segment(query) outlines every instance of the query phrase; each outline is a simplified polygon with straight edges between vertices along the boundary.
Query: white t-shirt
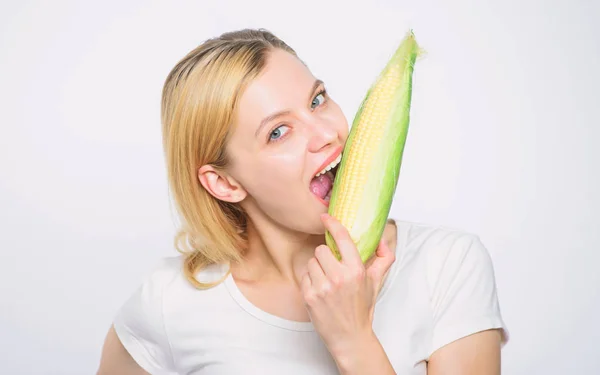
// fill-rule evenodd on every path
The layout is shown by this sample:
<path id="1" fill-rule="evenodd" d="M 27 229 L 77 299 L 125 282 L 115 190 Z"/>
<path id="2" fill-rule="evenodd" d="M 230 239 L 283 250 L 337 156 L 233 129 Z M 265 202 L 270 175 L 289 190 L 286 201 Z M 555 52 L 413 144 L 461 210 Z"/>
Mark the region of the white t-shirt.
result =
<path id="1" fill-rule="evenodd" d="M 181 270 L 182 256 L 164 258 L 115 316 L 114 326 L 120 340 L 136 362 L 150 374 L 222 375 L 245 374 L 277 375 L 338 374 L 337 367 L 311 323 L 286 320 L 263 311 L 247 300 L 237 287 L 231 275 L 221 284 L 209 290 L 196 290 L 185 278 Z M 503 346 L 509 338 L 499 308 L 492 259 L 478 236 L 457 230 L 397 220 L 397 257 L 379 294 L 374 315 L 373 328 L 396 372 L 405 375 L 426 375 L 426 361 L 435 350 L 455 340 L 483 330 L 498 328 L 504 331 Z M 213 265 L 202 271 L 197 278 L 201 281 L 216 280 L 227 271 L 227 265 Z"/>

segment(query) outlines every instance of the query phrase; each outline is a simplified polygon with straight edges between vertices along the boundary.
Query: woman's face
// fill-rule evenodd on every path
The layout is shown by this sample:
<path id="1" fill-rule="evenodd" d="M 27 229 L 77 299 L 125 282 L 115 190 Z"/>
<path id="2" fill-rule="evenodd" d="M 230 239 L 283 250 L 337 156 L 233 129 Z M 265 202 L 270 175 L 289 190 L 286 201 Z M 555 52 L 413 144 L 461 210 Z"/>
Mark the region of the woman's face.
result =
<path id="1" fill-rule="evenodd" d="M 228 172 L 241 186 L 252 202 L 267 216 L 289 228 L 308 233 L 320 234 L 324 232 L 319 213 L 327 212 L 329 196 L 333 176 L 331 172 L 314 178 L 323 168 L 339 159 L 349 131 L 348 123 L 340 108 L 327 94 L 322 83 L 314 77 L 306 66 L 293 55 L 279 49 L 270 53 L 265 69 L 246 89 L 239 101 L 232 136 L 226 148 L 232 162 Z"/>

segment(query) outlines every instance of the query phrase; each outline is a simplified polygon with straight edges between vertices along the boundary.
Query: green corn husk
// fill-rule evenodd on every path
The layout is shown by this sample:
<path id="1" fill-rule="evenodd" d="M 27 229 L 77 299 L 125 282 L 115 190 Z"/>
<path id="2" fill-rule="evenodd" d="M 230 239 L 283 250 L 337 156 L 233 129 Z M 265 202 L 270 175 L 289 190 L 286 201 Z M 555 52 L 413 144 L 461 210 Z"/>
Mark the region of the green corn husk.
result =
<path id="1" fill-rule="evenodd" d="M 416 59 L 423 51 L 419 47 L 411 30 L 404 39 L 368 91 L 355 116 L 335 179 L 329 205 L 329 214 L 337 219 L 345 226 L 357 247 L 362 261 L 366 262 L 374 253 L 385 228 L 398 181 L 409 124 L 413 70 Z M 330 247 L 337 258 L 342 259 L 331 233 L 326 232 L 326 245 Z"/>

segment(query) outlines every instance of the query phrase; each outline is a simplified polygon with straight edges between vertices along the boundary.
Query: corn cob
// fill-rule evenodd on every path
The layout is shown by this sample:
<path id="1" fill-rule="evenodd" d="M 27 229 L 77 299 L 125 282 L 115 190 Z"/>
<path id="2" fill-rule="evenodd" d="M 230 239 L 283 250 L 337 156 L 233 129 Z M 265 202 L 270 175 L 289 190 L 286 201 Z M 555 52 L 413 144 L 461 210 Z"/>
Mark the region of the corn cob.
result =
<path id="1" fill-rule="evenodd" d="M 358 110 L 343 151 L 343 155 L 336 174 L 328 210 L 330 215 L 338 219 L 347 230 L 358 249 L 362 262 L 366 262 L 373 254 L 384 231 L 398 181 L 404 147 L 408 131 L 412 86 L 412 78 L 414 63 L 421 51 L 411 30 L 404 39 L 368 91 Z M 326 231 L 326 243 L 337 258 L 342 259 L 332 235 Z"/>

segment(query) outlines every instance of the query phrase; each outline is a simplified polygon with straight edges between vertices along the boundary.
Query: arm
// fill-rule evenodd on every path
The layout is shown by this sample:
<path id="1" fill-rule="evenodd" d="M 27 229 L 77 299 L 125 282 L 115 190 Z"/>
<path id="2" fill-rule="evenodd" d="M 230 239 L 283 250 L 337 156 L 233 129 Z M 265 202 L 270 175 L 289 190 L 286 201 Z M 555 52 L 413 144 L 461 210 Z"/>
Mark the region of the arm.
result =
<path id="1" fill-rule="evenodd" d="M 163 314 L 163 293 L 165 288 L 175 275 L 179 265 L 179 258 L 165 258 L 146 276 L 141 284 L 128 298 L 113 317 L 112 326 L 109 332 L 105 349 L 105 355 L 111 363 L 118 358 L 126 362 L 131 357 L 144 372 L 140 374 L 165 375 L 177 375 L 171 351 L 170 345 L 165 328 L 165 320 Z M 118 374 L 129 374 L 125 368 L 117 364 L 115 368 L 111 367 Z M 110 375 L 115 373 L 109 370 Z M 136 365 L 131 367 L 137 369 Z M 123 350 L 127 352 L 126 356 Z"/>
<path id="2" fill-rule="evenodd" d="M 362 374 L 372 373 L 381 375 L 396 374 L 381 344 L 372 330 L 365 339 L 361 341 L 361 345 L 357 345 L 353 350 L 352 348 L 346 353 L 336 353 L 334 357 L 341 375 Z M 396 252 L 397 245 L 396 241 L 397 235 L 397 227 L 395 221 L 390 219 L 386 225 L 382 237 L 392 251 Z"/>
<path id="3" fill-rule="evenodd" d="M 433 319 L 431 350 L 428 359 L 428 375 L 452 375 L 457 374 L 500 375 L 501 347 L 509 339 L 500 312 L 496 288 L 493 264 L 488 251 L 477 236 L 469 235 L 456 237 L 450 236 L 448 244 L 438 246 L 437 250 L 431 252 L 428 264 L 428 273 Z"/>
<path id="4" fill-rule="evenodd" d="M 342 351 L 331 353 L 336 363 L 341 375 L 360 375 L 367 374 L 390 375 L 396 375 L 396 374 L 382 346 L 372 330 L 364 339 L 357 342 L 352 346 L 345 348 Z"/>
<path id="5" fill-rule="evenodd" d="M 442 347 L 432 354 L 428 363 L 427 375 L 500 375 L 501 365 L 501 334 L 499 330 L 493 329 L 473 334 Z M 374 333 L 353 347 L 347 348 L 345 352 L 335 353 L 334 358 L 342 375 L 366 374 L 370 373 L 384 375 L 395 375 L 393 368 L 384 350 Z"/>
<path id="6" fill-rule="evenodd" d="M 441 348 L 434 352 L 430 358 L 428 365 L 428 375 L 500 375 L 501 371 L 501 334 L 498 330 L 494 329 L 477 333 L 460 339 Z"/>
<path id="7" fill-rule="evenodd" d="M 117 335 L 113 326 L 111 326 L 105 340 L 102 352 L 101 359 L 97 375 L 151 375 L 143 370 L 133 359 L 122 344 Z"/>
<path id="8" fill-rule="evenodd" d="M 466 237 L 450 246 L 442 246 L 432 253 L 428 263 L 432 294 L 431 298 L 435 325 L 433 336 L 431 353 L 427 358 L 429 375 L 453 375 L 458 374 L 499 375 L 501 366 L 500 355 L 504 335 L 502 322 L 498 306 L 492 262 L 485 248 L 477 237 Z M 341 374 L 363 374 L 367 373 L 394 374 L 389 361 L 377 339 L 366 337 L 333 354 Z"/>
<path id="9" fill-rule="evenodd" d="M 380 358 L 379 365 L 384 369 L 374 372 L 383 375 L 393 371 L 384 351 L 373 332 L 372 327 L 375 303 L 383 278 L 395 260 L 395 254 L 389 247 L 385 239 L 380 240 L 373 260 L 368 266 L 364 265 L 353 241 L 346 229 L 339 221 L 327 214 L 320 215 L 327 230 L 332 234 L 341 256 L 341 260 L 337 259 L 326 245 L 318 246 L 315 250 L 315 256 L 308 261 L 307 269 L 302 277 L 301 284 L 304 301 L 316 330 L 334 359 L 342 373 L 348 373 L 346 369 L 351 369 L 355 374 L 358 368 L 353 354 L 357 353 L 369 363 L 360 362 L 358 373 L 366 373 L 362 369 L 367 369 L 367 373 L 373 373 L 375 362 L 372 358 Z M 364 355 L 365 349 L 373 354 L 369 357 Z"/>

